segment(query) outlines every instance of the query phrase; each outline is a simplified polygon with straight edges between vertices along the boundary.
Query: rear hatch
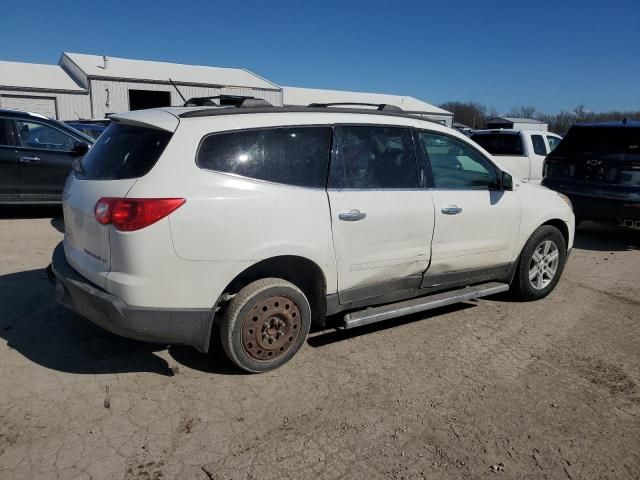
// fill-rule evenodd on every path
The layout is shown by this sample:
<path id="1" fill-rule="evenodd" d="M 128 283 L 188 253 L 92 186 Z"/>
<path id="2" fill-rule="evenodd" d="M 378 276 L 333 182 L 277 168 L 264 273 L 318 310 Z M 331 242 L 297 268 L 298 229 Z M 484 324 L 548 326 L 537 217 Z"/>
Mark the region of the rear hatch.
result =
<path id="1" fill-rule="evenodd" d="M 572 127 L 567 135 L 545 161 L 544 176 L 544 184 L 553 188 L 563 186 L 563 192 L 612 198 L 626 197 L 630 193 L 638 193 L 640 189 L 640 126 L 623 125 L 615 126 L 608 124 L 604 126 L 590 125 Z"/>
<path id="2" fill-rule="evenodd" d="M 63 195 L 63 208 L 65 227 L 64 247 L 67 260 L 73 268 L 90 281 L 103 288 L 111 266 L 110 237 L 111 226 L 101 224 L 96 220 L 94 209 L 99 199 L 103 197 L 124 198 L 138 179 L 147 174 L 153 167 L 167 145 L 178 122 L 177 118 L 173 117 L 175 124 L 172 131 L 135 120 L 136 115 L 128 113 L 126 118 L 119 117 L 113 118 L 114 122 L 106 129 L 83 159 L 74 166 L 74 170 L 67 179 Z M 167 127 L 166 117 L 161 126 Z M 166 111 L 157 114 L 169 115 Z"/>

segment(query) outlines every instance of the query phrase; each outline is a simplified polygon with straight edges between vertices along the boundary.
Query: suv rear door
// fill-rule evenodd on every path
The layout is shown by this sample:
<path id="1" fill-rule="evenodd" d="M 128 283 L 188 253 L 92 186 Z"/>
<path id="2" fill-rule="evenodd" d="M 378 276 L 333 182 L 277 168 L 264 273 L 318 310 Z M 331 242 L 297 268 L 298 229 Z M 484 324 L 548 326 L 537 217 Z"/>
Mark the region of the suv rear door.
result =
<path id="1" fill-rule="evenodd" d="M 60 202 L 63 185 L 72 168 L 73 161 L 76 155 L 73 151 L 75 143 L 86 139 L 73 136 L 68 132 L 49 123 L 33 119 L 16 118 L 15 122 L 17 134 L 17 148 L 20 165 L 21 186 L 22 190 L 21 200 L 51 201 Z"/>
<path id="2" fill-rule="evenodd" d="M 419 287 L 422 273 L 428 268 L 434 220 L 433 200 L 430 192 L 420 185 L 425 175 L 418 163 L 411 130 L 407 128 L 377 125 L 343 125 L 335 128 L 334 157 L 331 163 L 328 186 L 334 246 L 337 260 L 339 300 L 342 304 L 374 297 L 393 291 Z"/>
<path id="3" fill-rule="evenodd" d="M 63 193 L 63 208 L 65 224 L 64 248 L 67 260 L 79 273 L 95 284 L 104 288 L 111 264 L 110 235 L 110 225 L 102 225 L 95 218 L 94 208 L 101 197 L 124 198 L 135 183 L 137 179 L 147 174 L 155 164 L 172 136 L 172 132 L 150 126 L 130 125 L 114 121 L 100 137 L 96 143 L 82 160 L 80 170 L 69 176 Z"/>

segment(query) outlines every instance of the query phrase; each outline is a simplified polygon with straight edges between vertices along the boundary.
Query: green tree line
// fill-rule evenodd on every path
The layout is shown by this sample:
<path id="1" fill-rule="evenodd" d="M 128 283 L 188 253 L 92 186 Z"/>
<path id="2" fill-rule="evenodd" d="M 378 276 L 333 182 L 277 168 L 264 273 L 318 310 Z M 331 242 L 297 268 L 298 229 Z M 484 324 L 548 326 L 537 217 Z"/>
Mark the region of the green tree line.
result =
<path id="1" fill-rule="evenodd" d="M 550 131 L 561 134 L 565 134 L 571 126 L 577 123 L 608 121 L 620 121 L 625 118 L 632 120 L 640 120 L 640 111 L 623 111 L 593 112 L 586 109 L 584 105 L 580 105 L 570 112 L 564 111 L 551 115 L 539 112 L 533 106 L 521 105 L 512 108 L 504 115 L 509 117 L 528 118 L 533 118 L 548 124 Z M 454 101 L 443 103 L 440 107 L 454 113 L 454 121 L 464 124 L 474 129 L 480 129 L 486 127 L 486 121 L 499 115 L 495 109 L 475 102 L 461 102 Z"/>

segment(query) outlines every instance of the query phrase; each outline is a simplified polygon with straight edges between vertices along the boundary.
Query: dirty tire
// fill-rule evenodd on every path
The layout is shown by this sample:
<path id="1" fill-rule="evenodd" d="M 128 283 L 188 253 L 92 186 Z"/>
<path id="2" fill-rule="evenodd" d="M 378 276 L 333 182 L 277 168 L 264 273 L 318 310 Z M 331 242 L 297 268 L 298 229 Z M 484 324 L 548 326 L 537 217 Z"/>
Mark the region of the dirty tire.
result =
<path id="1" fill-rule="evenodd" d="M 278 368 L 290 360 L 303 345 L 311 325 L 311 310 L 307 298 L 299 288 L 290 282 L 276 278 L 265 278 L 253 282 L 243 288 L 232 298 L 224 315 L 220 327 L 220 336 L 223 349 L 230 360 L 243 370 L 254 373 L 266 372 Z"/>
<path id="2" fill-rule="evenodd" d="M 566 242 L 562 234 L 556 227 L 549 225 L 543 225 L 534 231 L 526 243 L 521 253 L 517 269 L 516 274 L 511 285 L 511 290 L 516 299 L 524 301 L 530 301 L 540 299 L 546 296 L 554 289 L 560 278 L 566 261 Z M 534 255 L 539 247 L 549 242 L 557 247 L 558 259 L 555 273 L 548 283 L 542 287 L 536 288 L 530 279 L 530 273 L 535 262 Z"/>

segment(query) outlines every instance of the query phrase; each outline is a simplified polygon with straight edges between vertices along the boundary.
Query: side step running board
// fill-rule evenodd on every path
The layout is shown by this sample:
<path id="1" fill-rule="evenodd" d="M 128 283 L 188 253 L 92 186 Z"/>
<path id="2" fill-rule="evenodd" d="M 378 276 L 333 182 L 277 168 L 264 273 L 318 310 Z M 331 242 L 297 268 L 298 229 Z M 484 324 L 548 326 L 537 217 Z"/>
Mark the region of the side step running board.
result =
<path id="1" fill-rule="evenodd" d="M 509 290 L 509 285 L 505 283 L 493 282 L 487 283 L 455 290 L 412 299 L 395 303 L 367 309 L 346 314 L 344 318 L 343 328 L 348 329 L 382 321 L 389 319 L 424 311 L 465 301 L 495 294 Z"/>

